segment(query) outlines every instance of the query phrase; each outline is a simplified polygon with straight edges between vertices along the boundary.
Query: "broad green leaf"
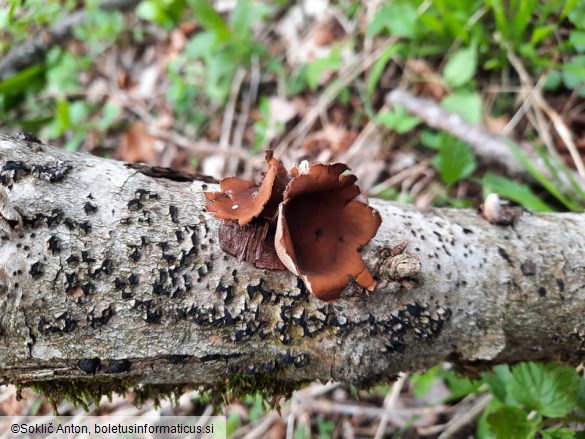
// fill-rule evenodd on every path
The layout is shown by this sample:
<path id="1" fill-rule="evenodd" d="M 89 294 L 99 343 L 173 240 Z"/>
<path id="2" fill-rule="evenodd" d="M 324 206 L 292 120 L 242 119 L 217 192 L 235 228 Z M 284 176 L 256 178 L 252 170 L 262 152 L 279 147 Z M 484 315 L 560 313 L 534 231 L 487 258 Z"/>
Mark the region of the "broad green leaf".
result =
<path id="1" fill-rule="evenodd" d="M 420 138 L 423 145 L 428 148 L 436 150 L 440 150 L 441 140 L 441 133 L 433 132 L 429 130 L 424 130 L 421 134 Z"/>
<path id="2" fill-rule="evenodd" d="M 472 380 L 464 376 L 459 375 L 458 373 L 452 370 L 445 370 L 442 374 L 448 386 L 451 391 L 451 395 L 448 399 L 449 401 L 453 400 L 457 400 L 477 391 L 477 389 L 482 385 L 481 381 L 477 380 Z"/>
<path id="3" fill-rule="evenodd" d="M 441 103 L 442 106 L 448 110 L 458 114 L 468 121 L 475 124 L 480 124 L 482 120 L 482 103 L 480 95 L 474 92 L 456 92 L 458 93 L 453 93 L 445 97 Z"/>
<path id="4" fill-rule="evenodd" d="M 444 77 L 448 84 L 453 87 L 458 87 L 470 81 L 476 73 L 477 63 L 477 46 L 474 44 L 469 47 L 460 49 L 453 54 L 448 61 L 444 69 Z"/>
<path id="5" fill-rule="evenodd" d="M 417 398 L 421 398 L 425 396 L 432 386 L 440 377 L 440 375 L 443 370 L 443 365 L 438 365 L 431 368 L 424 373 L 420 374 L 413 374 L 410 378 L 410 382 L 414 385 L 413 392 Z"/>
<path id="6" fill-rule="evenodd" d="M 341 58 L 338 50 L 332 50 L 329 55 L 318 59 L 309 64 L 307 72 L 307 82 L 311 89 L 314 90 L 320 85 L 321 78 L 324 71 L 329 70 L 338 70 L 341 66 Z"/>
<path id="7" fill-rule="evenodd" d="M 231 28 L 237 32 L 238 37 L 243 39 L 251 37 L 253 25 L 267 16 L 271 12 L 271 7 L 266 4 L 251 0 L 238 0 L 230 16 L 230 20 Z"/>
<path id="8" fill-rule="evenodd" d="M 485 194 L 495 192 L 507 199 L 514 201 L 526 208 L 535 211 L 548 212 L 555 211 L 552 207 L 535 195 L 528 185 L 518 183 L 505 177 L 496 175 L 488 171 L 483 177 L 481 181 Z"/>
<path id="9" fill-rule="evenodd" d="M 574 432 L 567 428 L 550 428 L 552 429 L 542 430 L 539 432 L 542 438 L 543 439 L 572 439 L 576 437 Z"/>
<path id="10" fill-rule="evenodd" d="M 121 111 L 120 107 L 112 102 L 107 102 L 102 109 L 102 115 L 99 121 L 97 122 L 96 127 L 102 132 L 107 130 L 110 126 L 114 124 L 114 123 L 120 115 Z"/>
<path id="11" fill-rule="evenodd" d="M 476 163 L 474 155 L 471 149 L 464 143 L 452 136 L 442 133 L 442 139 L 439 152 L 433 159 L 433 164 L 438 171 L 442 179 L 446 184 L 451 185 L 467 177 L 473 173 L 476 168 Z"/>
<path id="12" fill-rule="evenodd" d="M 223 19 L 207 1 L 203 0 L 190 0 L 189 2 L 193 9 L 194 14 L 204 28 L 214 34 L 217 40 L 221 42 L 226 41 L 232 38 L 232 33 L 230 29 Z"/>
<path id="13" fill-rule="evenodd" d="M 506 387 L 511 377 L 510 369 L 508 365 L 498 365 L 493 368 L 493 373 L 488 373 L 482 374 L 482 380 L 489 385 L 491 391 L 495 396 L 501 403 L 508 403 L 507 392 Z"/>
<path id="14" fill-rule="evenodd" d="M 577 406 L 580 411 L 580 412 L 585 414 L 585 379 L 581 378 L 580 378 L 579 382 L 579 386 L 577 396 Z"/>
<path id="15" fill-rule="evenodd" d="M 578 55 L 573 57 L 569 63 L 563 66 L 563 70 L 562 74 L 564 83 L 566 87 L 573 90 L 583 86 L 585 83 L 585 55 Z"/>
<path id="16" fill-rule="evenodd" d="M 508 386 L 508 391 L 514 400 L 530 409 L 535 410 L 543 416 L 554 417 L 562 417 L 571 412 L 577 401 L 577 394 L 579 382 L 575 369 L 561 366 L 547 367 L 538 363 L 526 362 L 517 365 L 512 368 L 512 377 Z"/>
<path id="17" fill-rule="evenodd" d="M 511 439 L 530 438 L 534 437 L 534 434 L 532 426 L 527 419 L 527 413 L 516 407 L 509 406 L 505 406 L 488 416 L 488 421 L 490 426 L 490 430 L 496 435 L 497 439 Z"/>
<path id="18" fill-rule="evenodd" d="M 408 38 L 415 38 L 417 34 L 418 24 L 418 18 L 416 8 L 412 2 L 402 1 L 397 2 L 393 2 L 379 10 L 374 18 L 367 27 L 366 35 L 373 36 L 378 34 L 387 29 L 390 35 Z"/>
<path id="19" fill-rule="evenodd" d="M 574 45 L 576 51 L 580 53 L 581 53 L 585 52 L 585 31 L 579 30 L 571 30 L 569 38 L 570 42 Z"/>
<path id="20" fill-rule="evenodd" d="M 0 94 L 9 93 L 19 93 L 27 90 L 34 84 L 40 81 L 44 72 L 44 65 L 38 64 L 27 68 L 0 82 Z"/>
<path id="21" fill-rule="evenodd" d="M 394 130 L 399 133 L 404 133 L 411 130 L 422 121 L 418 118 L 410 116 L 402 107 L 397 107 L 392 111 L 384 111 L 376 116 L 375 121 L 383 125 L 390 130 Z"/>
<path id="22" fill-rule="evenodd" d="M 556 70 L 551 70 L 547 75 L 543 87 L 546 90 L 552 91 L 557 90 L 561 86 L 562 82 L 562 75 L 560 71 Z"/>

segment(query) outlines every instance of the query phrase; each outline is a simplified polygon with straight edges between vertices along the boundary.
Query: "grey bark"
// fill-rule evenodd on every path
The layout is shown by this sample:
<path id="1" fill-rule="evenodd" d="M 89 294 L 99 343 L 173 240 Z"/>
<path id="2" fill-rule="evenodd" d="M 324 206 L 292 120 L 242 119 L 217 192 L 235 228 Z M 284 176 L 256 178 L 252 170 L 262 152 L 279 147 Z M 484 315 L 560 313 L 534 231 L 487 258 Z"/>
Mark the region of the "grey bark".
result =
<path id="1" fill-rule="evenodd" d="M 149 384 L 214 384 L 237 372 L 252 376 L 260 374 L 294 386 L 306 380 L 335 380 L 361 385 L 390 379 L 401 371 L 420 371 L 447 358 L 464 368 L 524 360 L 559 359 L 574 363 L 584 359 L 585 323 L 585 216 L 578 214 L 522 214 L 513 227 L 492 226 L 473 210 L 433 209 L 418 211 L 414 207 L 371 199 L 384 221 L 375 239 L 361 251 L 379 284 L 371 294 L 350 285 L 340 300 L 329 304 L 310 296 L 292 273 L 262 271 L 221 252 L 217 243 L 218 221 L 205 211 L 202 191 L 217 189 L 200 181 L 184 182 L 149 177 L 118 162 L 82 154 L 72 154 L 42 144 L 0 136 L 0 179 L 7 197 L 0 209 L 5 228 L 20 228 L 16 221 L 8 221 L 14 208 L 22 218 L 22 228 L 7 233 L 0 246 L 0 382 L 22 382 L 60 378 L 118 376 Z M 404 253 L 390 251 L 404 241 L 409 244 Z"/>

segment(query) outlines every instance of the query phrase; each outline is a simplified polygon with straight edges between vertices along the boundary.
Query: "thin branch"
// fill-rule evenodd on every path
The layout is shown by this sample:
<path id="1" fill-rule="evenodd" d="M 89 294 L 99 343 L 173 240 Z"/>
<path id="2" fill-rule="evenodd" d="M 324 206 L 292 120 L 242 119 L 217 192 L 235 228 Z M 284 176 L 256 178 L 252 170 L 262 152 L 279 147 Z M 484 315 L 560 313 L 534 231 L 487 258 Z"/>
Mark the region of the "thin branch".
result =
<path id="1" fill-rule="evenodd" d="M 466 142 L 483 162 L 496 165 L 505 169 L 508 175 L 530 181 L 534 181 L 534 178 L 519 161 L 507 144 L 513 140 L 494 134 L 483 127 L 469 122 L 459 115 L 448 111 L 432 100 L 418 97 L 403 89 L 396 89 L 389 93 L 386 99 L 389 104 L 402 106 L 410 113 L 422 119 L 431 127 L 445 131 Z M 550 176 L 549 171 L 542 159 L 532 154 L 530 158 L 541 173 Z M 574 179 L 585 187 L 585 180 L 581 179 L 579 175 L 575 174 Z"/>

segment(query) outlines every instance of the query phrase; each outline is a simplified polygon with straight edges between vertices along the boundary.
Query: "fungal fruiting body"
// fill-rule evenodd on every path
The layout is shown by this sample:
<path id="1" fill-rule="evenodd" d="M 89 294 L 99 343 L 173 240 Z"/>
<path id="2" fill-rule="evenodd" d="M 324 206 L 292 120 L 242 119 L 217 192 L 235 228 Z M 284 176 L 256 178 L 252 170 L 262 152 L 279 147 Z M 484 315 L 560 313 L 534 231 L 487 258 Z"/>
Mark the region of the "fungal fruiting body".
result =
<path id="1" fill-rule="evenodd" d="M 309 165 L 305 162 L 287 172 L 280 161 L 273 158 L 270 151 L 266 158 L 269 168 L 260 184 L 232 177 L 220 181 L 221 192 L 205 192 L 206 199 L 213 201 L 206 207 L 218 218 L 239 223 L 243 235 L 239 237 L 240 243 L 236 245 L 220 235 L 220 246 L 227 252 L 258 266 L 261 259 L 267 260 L 267 255 L 275 253 L 283 266 L 301 278 L 309 291 L 319 298 L 328 301 L 338 299 L 352 277 L 362 287 L 373 290 L 376 284 L 358 250 L 374 237 L 381 223 L 381 217 L 378 212 L 369 206 L 356 183 L 357 177 L 344 173 L 350 169 L 343 163 Z M 242 240 L 251 244 L 253 249 L 242 249 Z M 263 242 L 258 242 L 258 228 L 262 229 Z"/>

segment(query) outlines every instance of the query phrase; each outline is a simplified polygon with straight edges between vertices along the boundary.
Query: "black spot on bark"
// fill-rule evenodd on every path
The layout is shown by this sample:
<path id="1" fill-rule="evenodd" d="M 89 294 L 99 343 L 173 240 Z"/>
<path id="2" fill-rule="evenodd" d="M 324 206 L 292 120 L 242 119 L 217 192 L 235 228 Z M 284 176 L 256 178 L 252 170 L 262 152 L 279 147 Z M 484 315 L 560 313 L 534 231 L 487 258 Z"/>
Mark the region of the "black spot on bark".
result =
<path id="1" fill-rule="evenodd" d="M 142 202 L 140 200 L 136 199 L 133 199 L 129 201 L 127 205 L 128 210 L 132 211 L 136 211 L 140 210 L 143 206 Z"/>
<path id="2" fill-rule="evenodd" d="M 79 257 L 75 255 L 70 255 L 66 260 L 67 264 L 70 266 L 77 266 L 80 261 Z"/>
<path id="3" fill-rule="evenodd" d="M 546 297 L 547 292 L 545 288 L 543 287 L 539 287 L 538 289 L 538 293 L 540 297 Z"/>
<path id="4" fill-rule="evenodd" d="M 565 283 L 564 283 L 563 279 L 559 278 L 555 278 L 556 282 L 558 288 L 561 293 L 564 292 L 565 287 Z"/>
<path id="5" fill-rule="evenodd" d="M 82 261 L 89 264 L 96 262 L 97 261 L 93 258 L 89 256 L 88 251 L 85 251 L 85 250 L 81 252 L 82 256 Z"/>
<path id="6" fill-rule="evenodd" d="M 171 205 L 170 207 L 169 205 L 169 213 L 171 217 L 172 222 L 174 223 L 178 223 L 178 208 L 175 206 Z"/>
<path id="7" fill-rule="evenodd" d="M 191 356 L 188 355 L 171 355 L 167 357 L 168 362 L 171 364 L 179 364 Z"/>
<path id="8" fill-rule="evenodd" d="M 99 367 L 101 362 L 100 358 L 96 357 L 95 358 L 87 359 L 83 359 L 78 361 L 77 365 L 79 369 L 87 374 L 90 374 L 95 375 L 96 372 Z"/>
<path id="9" fill-rule="evenodd" d="M 512 261 L 509 255 L 506 251 L 506 250 L 500 247 L 498 247 L 498 254 L 511 265 L 513 265 Z"/>
<path id="10" fill-rule="evenodd" d="M 97 206 L 89 202 L 86 202 L 84 206 L 84 210 L 87 215 L 94 214 L 96 211 L 97 213 Z"/>
<path id="11" fill-rule="evenodd" d="M 39 260 L 31 265 L 29 273 L 35 279 L 40 277 L 44 274 L 43 267 L 43 266 Z"/>
<path id="12" fill-rule="evenodd" d="M 129 257 L 133 262 L 137 262 L 141 259 L 142 255 L 142 253 L 137 249 L 139 248 L 135 248 L 133 252 L 129 255 Z"/>
<path id="13" fill-rule="evenodd" d="M 59 253 L 61 250 L 60 240 L 57 236 L 53 235 L 49 238 L 48 243 L 48 250 L 54 255 L 55 253 Z"/>
<path id="14" fill-rule="evenodd" d="M 130 361 L 123 359 L 125 360 L 115 360 L 110 363 L 107 367 L 106 369 L 106 373 L 123 373 L 129 371 L 131 365 Z"/>

